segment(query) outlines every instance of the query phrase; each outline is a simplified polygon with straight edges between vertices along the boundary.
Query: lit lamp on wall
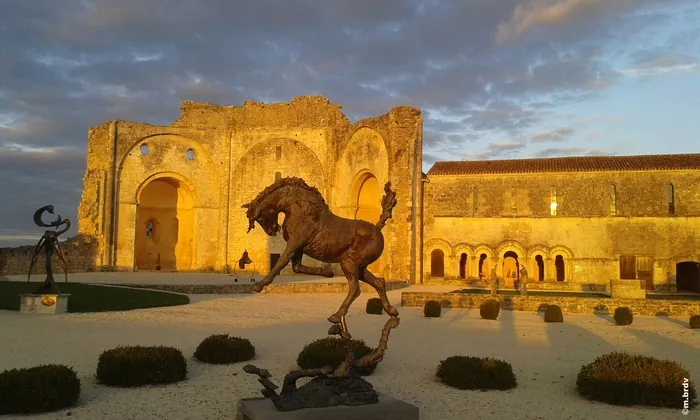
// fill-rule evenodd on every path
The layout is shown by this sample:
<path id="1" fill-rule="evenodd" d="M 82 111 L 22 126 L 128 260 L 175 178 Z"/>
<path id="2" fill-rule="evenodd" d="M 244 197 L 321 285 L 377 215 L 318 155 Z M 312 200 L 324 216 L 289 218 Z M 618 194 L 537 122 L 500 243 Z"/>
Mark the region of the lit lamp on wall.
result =
<path id="1" fill-rule="evenodd" d="M 254 282 L 255 264 L 250 258 L 246 250 L 245 249 L 241 257 L 238 261 L 237 265 L 239 269 L 244 270 L 247 264 L 253 264 L 253 269 L 250 273 L 251 277 L 248 279 L 252 282 Z M 234 282 L 238 282 L 239 278 L 237 271 L 234 265 L 234 275 L 235 277 Z"/>

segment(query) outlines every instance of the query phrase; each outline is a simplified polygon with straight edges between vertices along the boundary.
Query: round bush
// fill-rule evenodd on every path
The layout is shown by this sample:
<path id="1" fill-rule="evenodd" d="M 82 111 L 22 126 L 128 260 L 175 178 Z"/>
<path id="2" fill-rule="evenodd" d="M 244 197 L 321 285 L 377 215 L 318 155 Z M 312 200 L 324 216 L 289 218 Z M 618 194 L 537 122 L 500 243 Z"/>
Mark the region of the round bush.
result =
<path id="1" fill-rule="evenodd" d="M 306 345 L 301 351 L 298 356 L 297 361 L 298 366 L 303 369 L 315 369 L 329 366 L 336 368 L 342 363 L 345 357 L 345 341 L 339 338 L 333 337 L 329 337 L 317 340 Z M 374 350 L 367 346 L 363 340 L 355 339 L 351 340 L 355 358 L 358 359 L 372 352 Z M 374 364 L 357 369 L 358 373 L 363 376 L 370 375 L 376 368 L 378 364 Z"/>
<path id="2" fill-rule="evenodd" d="M 6 370 L 0 374 L 0 415 L 9 414 L 24 414 L 49 412 L 73 406 L 78 401 L 81 390 L 81 384 L 76 374 L 72 369 L 62 365 L 50 364 L 29 368 Z"/>
<path id="3" fill-rule="evenodd" d="M 149 384 L 164 384 L 177 382 L 186 379 L 187 373 L 187 364 L 182 352 L 176 348 L 163 346 L 120 346 L 116 348 L 104 351 L 99 357 L 96 376 L 99 381 L 106 385 L 125 387 L 139 386 Z"/>
<path id="4" fill-rule="evenodd" d="M 434 300 L 430 300 L 425 303 L 424 308 L 424 316 L 427 317 L 440 317 L 441 313 L 441 306 L 439 302 Z"/>
<path id="5" fill-rule="evenodd" d="M 615 309 L 614 316 L 617 325 L 630 325 L 633 321 L 633 314 L 631 310 L 627 307 L 619 307 Z"/>
<path id="6" fill-rule="evenodd" d="M 488 319 L 493 320 L 497 319 L 500 311 L 500 302 L 494 299 L 490 299 L 480 304 L 480 314 L 483 319 Z"/>
<path id="7" fill-rule="evenodd" d="M 549 305 L 546 309 L 544 315 L 544 322 L 563 322 L 563 314 L 561 308 L 557 305 Z"/>
<path id="8" fill-rule="evenodd" d="M 506 362 L 492 358 L 484 358 L 464 356 L 452 356 L 440 362 L 436 374 L 437 378 L 447 385 L 460 389 L 481 390 L 491 389 L 496 390 L 505 390 L 513 388 L 517 386 L 517 381 L 510 364 Z"/>
<path id="9" fill-rule="evenodd" d="M 695 329 L 696 329 L 700 328 L 700 315 L 692 315 L 689 320 L 689 324 L 690 328 Z"/>
<path id="10" fill-rule="evenodd" d="M 577 392 L 588 399 L 615 405 L 643 405 L 674 408 L 683 408 L 684 378 L 690 378 L 689 372 L 676 362 L 638 355 L 633 355 L 623 352 L 614 352 L 598 357 L 594 362 L 583 366 L 577 378 Z M 691 407 L 697 405 L 697 395 L 693 383 L 688 382 L 688 400 Z"/>
<path id="11" fill-rule="evenodd" d="M 247 339 L 238 337 L 233 337 L 226 334 L 214 334 L 204 339 L 199 345 L 194 353 L 194 357 L 199 361 L 212 364 L 226 364 L 246 361 L 252 359 L 255 355 L 255 349 L 251 342 Z"/>
<path id="12" fill-rule="evenodd" d="M 369 314 L 381 315 L 383 310 L 383 307 L 380 299 L 378 298 L 371 298 L 367 301 L 366 308 L 366 313 Z"/>

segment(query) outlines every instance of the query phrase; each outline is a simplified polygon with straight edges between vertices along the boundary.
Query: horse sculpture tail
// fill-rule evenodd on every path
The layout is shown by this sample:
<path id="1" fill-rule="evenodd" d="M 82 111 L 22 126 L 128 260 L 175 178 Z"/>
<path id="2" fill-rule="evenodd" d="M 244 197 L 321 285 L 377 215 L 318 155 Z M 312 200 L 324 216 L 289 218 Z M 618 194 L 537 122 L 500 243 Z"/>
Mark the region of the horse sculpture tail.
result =
<path id="1" fill-rule="evenodd" d="M 393 209 L 397 203 L 395 191 L 391 191 L 391 182 L 387 182 L 384 188 L 385 194 L 382 200 L 382 213 L 379 220 L 375 226 L 381 230 L 386 224 L 387 220 L 391 218 Z"/>

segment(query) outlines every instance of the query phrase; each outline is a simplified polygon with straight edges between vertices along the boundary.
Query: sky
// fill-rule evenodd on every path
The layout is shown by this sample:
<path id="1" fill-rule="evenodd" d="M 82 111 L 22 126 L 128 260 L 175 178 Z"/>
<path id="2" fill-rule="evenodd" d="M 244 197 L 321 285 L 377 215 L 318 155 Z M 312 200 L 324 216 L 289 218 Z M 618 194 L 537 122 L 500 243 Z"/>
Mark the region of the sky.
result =
<path id="1" fill-rule="evenodd" d="M 206 0 L 0 0 L 0 247 L 36 243 L 43 231 L 32 223 L 33 211 L 48 204 L 75 223 L 66 236 L 74 235 L 84 172 L 88 128 L 116 118 L 167 126 L 179 116 L 182 99 L 240 106 L 244 101 L 287 102 L 296 96 L 324 94 L 353 121 L 386 113 L 392 106 L 409 105 L 421 108 L 424 115 L 424 172 L 437 160 L 462 160 L 700 152 L 700 1 L 687 0 Z"/>

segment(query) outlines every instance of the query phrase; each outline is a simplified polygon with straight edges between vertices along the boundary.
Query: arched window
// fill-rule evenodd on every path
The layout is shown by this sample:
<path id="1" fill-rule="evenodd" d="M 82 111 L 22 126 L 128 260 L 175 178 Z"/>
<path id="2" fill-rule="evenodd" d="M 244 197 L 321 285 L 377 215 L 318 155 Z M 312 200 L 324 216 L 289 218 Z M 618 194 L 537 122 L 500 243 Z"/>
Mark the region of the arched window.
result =
<path id="1" fill-rule="evenodd" d="M 151 237 L 153 236 L 154 224 L 152 220 L 148 220 L 146 223 L 146 236 Z"/>
<path id="2" fill-rule="evenodd" d="M 275 172 L 275 182 L 279 181 L 281 178 L 281 172 Z"/>
<path id="3" fill-rule="evenodd" d="M 669 184 L 668 187 L 668 211 L 669 215 L 674 215 L 675 213 L 675 205 L 674 188 L 673 184 Z"/>
<path id="4" fill-rule="evenodd" d="M 276 146 L 276 160 L 279 161 L 281 159 L 282 155 L 282 146 Z"/>
<path id="5" fill-rule="evenodd" d="M 462 279 L 466 279 L 467 277 L 467 266 L 468 256 L 466 253 L 462 253 L 460 257 L 460 263 L 459 267 L 460 277 Z"/>
<path id="6" fill-rule="evenodd" d="M 555 258 L 556 277 L 556 281 L 561 282 L 565 281 L 565 265 L 564 260 L 562 255 L 557 255 Z"/>
<path id="7" fill-rule="evenodd" d="M 431 277 L 444 277 L 444 254 L 442 250 L 438 249 L 434 249 L 431 253 Z"/>
<path id="8" fill-rule="evenodd" d="M 555 216 L 557 215 L 557 209 L 558 205 L 557 200 L 557 192 L 555 187 L 551 187 L 550 196 L 550 215 Z"/>
<path id="9" fill-rule="evenodd" d="M 616 195 L 616 187 L 613 183 L 613 185 L 611 185 L 610 194 L 610 207 L 609 211 L 611 216 L 617 215 L 617 207 L 616 202 L 617 204 Z"/>
<path id="10" fill-rule="evenodd" d="M 511 209 L 513 216 L 517 216 L 517 190 L 516 188 L 512 188 L 511 193 Z"/>
<path id="11" fill-rule="evenodd" d="M 478 202 L 479 198 L 479 192 L 477 187 L 474 187 L 473 192 L 473 216 L 478 216 L 479 208 Z"/>
<path id="12" fill-rule="evenodd" d="M 542 256 L 538 254 L 535 258 L 537 269 L 537 277 L 538 281 L 544 281 L 544 261 Z"/>

